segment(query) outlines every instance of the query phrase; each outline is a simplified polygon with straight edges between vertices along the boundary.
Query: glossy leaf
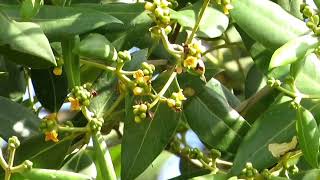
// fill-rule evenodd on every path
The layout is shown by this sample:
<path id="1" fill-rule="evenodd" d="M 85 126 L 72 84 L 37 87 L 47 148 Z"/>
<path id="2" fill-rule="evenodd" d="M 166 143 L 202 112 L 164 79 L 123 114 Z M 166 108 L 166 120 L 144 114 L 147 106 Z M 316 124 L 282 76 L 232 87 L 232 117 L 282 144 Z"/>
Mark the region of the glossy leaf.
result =
<path id="1" fill-rule="evenodd" d="M 81 56 L 87 57 L 91 59 L 99 59 L 104 60 L 108 62 L 117 60 L 117 52 L 110 42 L 105 38 L 105 36 L 98 34 L 89 34 L 85 39 L 81 40 L 81 42 L 75 47 L 74 51 L 80 55 Z"/>
<path id="2" fill-rule="evenodd" d="M 40 124 L 40 119 L 31 111 L 23 106 L 17 103 L 13 102 L 6 98 L 2 97 L 0 97 L 0 115 L 1 113 L 0 120 L 1 124 L 0 128 L 0 132 L 1 138 L 2 138 L 6 140 L 10 137 L 12 136 L 16 136 L 21 140 L 22 140 L 32 135 L 37 134 L 38 128 L 39 122 Z"/>
<path id="3" fill-rule="evenodd" d="M 80 149 L 79 151 L 72 155 L 72 156 L 60 169 L 60 170 L 73 172 L 86 175 L 91 177 L 95 177 L 96 175 L 96 169 L 90 154 L 92 152 L 86 149 Z"/>
<path id="4" fill-rule="evenodd" d="M 69 38 L 75 35 L 82 34 L 95 29 L 111 24 L 121 24 L 122 22 L 116 18 L 108 14 L 90 9 L 83 8 L 69 7 L 52 6 L 44 5 L 40 10 L 38 14 L 32 19 L 33 22 L 39 24 L 41 28 L 46 35 L 50 40 L 60 40 L 64 38 Z M 1 10 L 2 10 L 11 18 L 15 19 L 19 19 L 19 10 L 17 6 L 0 5 Z"/>
<path id="5" fill-rule="evenodd" d="M 169 141 L 173 136 L 176 129 L 179 121 L 180 113 L 174 112 L 172 109 L 168 108 L 167 104 L 161 103 L 155 107 L 154 112 L 154 118 L 150 119 L 150 118 L 145 119 L 139 124 L 134 122 L 133 105 L 133 100 L 129 96 L 126 100 L 126 116 L 125 120 L 124 133 L 122 141 L 122 154 L 121 158 L 122 162 L 122 167 L 121 178 L 125 180 L 128 179 L 133 179 L 143 172 L 153 161 L 161 152 L 165 148 Z"/>
<path id="6" fill-rule="evenodd" d="M 298 107 L 297 112 L 297 116 L 296 127 L 299 144 L 300 149 L 301 148 L 304 157 L 307 161 L 312 167 L 317 168 L 318 166 L 319 145 L 319 141 L 320 135 L 317 123 L 310 111 L 307 110 L 302 107 Z"/>
<path id="7" fill-rule="evenodd" d="M 318 58 L 315 54 L 311 54 L 306 56 L 306 58 L 304 59 L 299 72 L 296 76 L 295 83 L 298 90 L 302 93 L 315 96 L 319 95 L 320 91 L 320 68 L 320 63 Z"/>
<path id="8" fill-rule="evenodd" d="M 268 145 L 272 143 L 278 143 L 289 142 L 295 134 L 295 125 L 296 115 L 295 110 L 291 107 L 291 103 L 288 98 L 283 100 L 285 101 L 278 104 L 274 104 L 269 107 L 254 123 L 250 130 L 246 135 L 238 149 L 236 156 L 234 160 L 234 165 L 231 170 L 232 174 L 239 174 L 244 167 L 247 162 L 251 162 L 255 168 L 260 170 L 268 167 L 272 165 L 278 161 L 271 153 L 268 149 Z"/>
<path id="9" fill-rule="evenodd" d="M 65 72 L 61 73 L 63 74 L 59 76 L 53 74 L 53 68 L 49 68 L 51 69 L 32 69 L 31 72 L 31 76 L 34 89 L 36 95 L 38 99 L 42 106 L 51 112 L 58 112 L 64 101 L 68 93 L 68 83 L 67 78 Z"/>
<path id="10" fill-rule="evenodd" d="M 26 90 L 26 81 L 22 67 L 16 64 L 9 61 L 6 61 L 3 56 L 1 59 L 0 57 L 0 72 L 4 72 L 4 73 L 0 75 L 0 85 L 1 83 L 0 90 L 0 96 L 6 97 L 16 102 L 21 101 Z"/>
<path id="11" fill-rule="evenodd" d="M 13 180 L 29 179 L 33 179 L 50 180 L 54 179 L 73 180 L 91 180 L 92 178 L 88 176 L 76 173 L 65 171 L 56 170 L 46 169 L 42 169 L 32 168 L 31 170 L 27 170 L 22 173 L 14 173 L 12 177 Z"/>
<path id="12" fill-rule="evenodd" d="M 61 43 L 63 60 L 64 62 L 64 67 L 68 81 L 68 86 L 69 90 L 73 89 L 75 85 L 76 86 L 79 86 L 81 81 L 80 80 L 80 62 L 79 55 L 73 52 L 73 50 L 79 42 L 79 37 L 76 36 L 68 39 L 64 39 Z"/>
<path id="13" fill-rule="evenodd" d="M 216 9 L 212 7 L 208 7 L 205 12 L 200 23 L 198 34 L 199 37 L 214 38 L 220 36 L 227 29 L 229 22 L 229 21 L 228 17 Z M 198 14 L 203 3 L 202 1 L 198 1 L 198 2 L 189 7 L 186 8 L 179 11 L 171 11 L 171 18 L 175 20 L 182 26 L 191 29 L 195 26 L 196 18 Z M 212 18 L 214 18 L 214 21 L 212 21 Z"/>
<path id="14" fill-rule="evenodd" d="M 296 18 L 288 13 L 276 4 L 268 0 L 261 0 L 257 1 L 247 0 L 236 0 L 232 1 L 233 8 L 230 13 L 232 18 L 250 37 L 262 44 L 266 47 L 270 49 L 276 49 L 280 47 L 290 40 L 294 39 L 300 36 L 309 31 L 304 22 Z"/>
<path id="15" fill-rule="evenodd" d="M 245 83 L 245 94 L 246 98 L 248 98 L 255 94 L 263 88 L 266 84 L 267 80 L 263 73 L 258 69 L 256 65 L 253 65 L 248 72 Z"/>
<path id="16" fill-rule="evenodd" d="M 269 65 L 269 69 L 285 65 L 290 64 L 300 59 L 305 55 L 308 50 L 314 48 L 318 45 L 319 45 L 319 41 L 318 38 L 311 35 L 304 35 L 306 36 L 299 37 L 290 41 L 275 51 L 272 57 Z"/>
<path id="17" fill-rule="evenodd" d="M 213 89 L 212 90 L 210 80 L 207 85 L 201 91 L 197 96 L 191 98 L 190 102 L 186 106 L 184 112 L 188 123 L 193 131 L 198 135 L 200 139 L 213 148 L 219 149 L 220 151 L 227 152 L 235 153 L 236 148 L 239 144 L 250 126 L 236 111 L 229 106 L 228 101 L 222 96 Z M 197 118 L 201 116 L 201 119 Z"/>
<path id="18" fill-rule="evenodd" d="M 29 160 L 33 163 L 33 167 L 36 168 L 40 168 L 57 169 L 61 164 L 67 154 L 69 148 L 71 144 L 73 138 L 72 137 L 68 137 L 63 139 L 56 143 L 52 142 L 47 142 L 46 143 L 45 138 L 42 134 L 31 137 L 22 143 L 21 143 L 20 147 L 16 150 L 15 159 L 15 164 L 19 164 L 23 162 L 25 160 Z"/>
<path id="19" fill-rule="evenodd" d="M 92 135 L 92 136 L 94 152 L 94 157 L 95 157 L 94 161 L 96 166 L 97 172 L 97 180 L 115 180 L 117 179 L 112 162 L 112 161 L 108 148 L 104 139 L 100 132 L 97 132 Z"/>
<path id="20" fill-rule="evenodd" d="M 20 59 L 18 63 L 19 63 L 33 67 L 44 67 L 49 66 L 56 65 L 56 61 L 47 38 L 46 37 L 40 27 L 36 24 L 29 22 L 17 22 L 10 19 L 3 13 L 1 8 L 0 17 L 0 24 L 2 28 L 0 32 L 0 44 L 2 45 L 0 53 L 11 56 L 9 55 L 16 51 L 20 53 L 25 54 L 32 55 L 38 58 L 32 59 Z"/>

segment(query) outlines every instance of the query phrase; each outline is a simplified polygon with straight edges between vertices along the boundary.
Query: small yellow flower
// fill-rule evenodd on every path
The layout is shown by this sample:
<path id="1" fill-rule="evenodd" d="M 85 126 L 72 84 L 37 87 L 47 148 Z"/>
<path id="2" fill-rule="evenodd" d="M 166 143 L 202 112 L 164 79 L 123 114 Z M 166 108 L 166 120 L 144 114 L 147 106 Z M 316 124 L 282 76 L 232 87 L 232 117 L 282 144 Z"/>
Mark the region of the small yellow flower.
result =
<path id="1" fill-rule="evenodd" d="M 77 111 L 81 109 L 80 103 L 78 99 L 71 97 L 68 98 L 68 99 L 71 104 L 71 110 L 73 111 Z"/>
<path id="2" fill-rule="evenodd" d="M 183 101 L 187 99 L 182 92 L 184 90 L 180 89 L 179 92 L 175 93 L 173 93 L 173 96 L 177 98 L 175 99 L 178 101 Z"/>
<path id="3" fill-rule="evenodd" d="M 167 99 L 167 105 L 171 108 L 175 107 L 175 105 L 176 103 L 174 99 Z"/>
<path id="4" fill-rule="evenodd" d="M 54 67 L 53 72 L 54 75 L 58 76 L 62 75 L 62 67 L 60 66 L 56 66 L 58 67 Z"/>
<path id="5" fill-rule="evenodd" d="M 50 141 L 57 142 L 60 140 L 56 137 L 58 137 L 58 133 L 54 130 L 53 130 L 49 132 L 45 132 L 45 141 Z"/>
<path id="6" fill-rule="evenodd" d="M 144 75 L 143 71 L 139 69 L 139 70 L 134 73 L 133 76 L 136 80 L 137 79 L 143 77 L 144 77 Z"/>
<path id="7" fill-rule="evenodd" d="M 233 7 L 231 4 L 228 4 L 223 7 L 224 14 L 228 15 L 230 10 L 234 8 Z"/>
<path id="8" fill-rule="evenodd" d="M 184 60 L 183 65 L 184 63 L 184 67 L 190 68 L 194 69 L 192 68 L 196 68 L 197 64 L 197 58 L 196 58 L 192 56 L 189 56 Z"/>

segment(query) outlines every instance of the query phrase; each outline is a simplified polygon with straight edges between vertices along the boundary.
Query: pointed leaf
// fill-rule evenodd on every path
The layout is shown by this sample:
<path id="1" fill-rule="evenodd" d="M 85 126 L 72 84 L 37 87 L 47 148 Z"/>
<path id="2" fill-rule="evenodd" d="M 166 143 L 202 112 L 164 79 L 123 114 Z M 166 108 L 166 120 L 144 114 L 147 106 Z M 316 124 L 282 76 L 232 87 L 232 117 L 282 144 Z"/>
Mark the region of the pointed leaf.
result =
<path id="1" fill-rule="evenodd" d="M 319 140 L 320 136 L 318 127 L 316 121 L 311 113 L 307 110 L 300 106 L 297 110 L 297 115 L 296 128 L 298 137 L 299 145 L 303 153 L 303 156 L 312 167 L 317 168 L 318 166 L 319 145 Z"/>
<path id="2" fill-rule="evenodd" d="M 53 74 L 53 68 L 49 68 L 51 69 L 32 69 L 31 72 L 31 76 L 33 85 L 37 98 L 43 107 L 50 111 L 51 112 L 58 112 L 64 101 L 68 93 L 68 83 L 67 78 L 65 72 L 61 73 L 63 74 L 59 76 Z"/>
<path id="3" fill-rule="evenodd" d="M 50 40 L 60 40 L 66 38 L 72 37 L 75 35 L 82 34 L 87 32 L 104 26 L 110 24 L 121 24 L 122 22 L 116 18 L 108 14 L 90 9 L 84 8 L 68 7 L 54 6 L 44 5 L 40 10 L 38 14 L 32 19 L 33 22 L 39 24 L 41 28 Z M 0 7 L 10 18 L 18 20 L 20 19 L 19 10 L 18 6 L 9 5 L 5 5 L 1 4 Z"/>
<path id="4" fill-rule="evenodd" d="M 320 174 L 320 170 L 318 169 L 312 169 L 314 170 L 305 171 L 297 174 L 291 177 L 292 180 L 310 180 L 319 178 Z"/>
<path id="5" fill-rule="evenodd" d="M 61 42 L 63 61 L 64 59 L 64 66 L 68 81 L 68 86 L 69 90 L 73 89 L 75 85 L 76 86 L 79 86 L 81 81 L 80 80 L 80 60 L 79 55 L 73 52 L 73 50 L 79 42 L 79 37 L 77 36 L 72 37 L 67 39 L 65 39 Z"/>
<path id="6" fill-rule="evenodd" d="M 172 109 L 168 108 L 167 104 L 161 103 L 155 107 L 154 112 L 154 118 L 152 119 L 149 118 L 145 119 L 140 123 L 134 123 L 133 104 L 133 100 L 129 96 L 126 100 L 126 105 L 127 115 L 126 113 L 124 132 L 122 143 L 122 167 L 121 178 L 125 180 L 129 179 L 133 179 L 143 172 L 153 161 L 162 151 L 166 146 L 174 134 L 177 126 L 180 115 L 180 113 L 174 112 Z"/>
<path id="7" fill-rule="evenodd" d="M 314 48 L 320 44 L 319 40 L 317 37 L 310 35 L 304 35 L 306 36 L 299 37 L 290 41 L 275 51 L 272 57 L 269 65 L 269 69 L 290 64 L 304 57 L 304 56 L 308 50 Z"/>
<path id="8" fill-rule="evenodd" d="M 29 22 L 18 22 L 11 20 L 1 11 L 0 14 L 0 24 L 2 28 L 0 32 L 0 44 L 2 45 L 1 49 L 1 53 L 6 55 L 7 54 L 9 55 L 15 51 L 19 52 L 19 53 L 31 55 L 38 58 L 32 59 L 20 59 L 18 63 L 19 63 L 33 67 L 44 67 L 49 66 L 56 65 L 56 61 L 47 38 L 46 37 L 40 27 L 36 24 Z"/>

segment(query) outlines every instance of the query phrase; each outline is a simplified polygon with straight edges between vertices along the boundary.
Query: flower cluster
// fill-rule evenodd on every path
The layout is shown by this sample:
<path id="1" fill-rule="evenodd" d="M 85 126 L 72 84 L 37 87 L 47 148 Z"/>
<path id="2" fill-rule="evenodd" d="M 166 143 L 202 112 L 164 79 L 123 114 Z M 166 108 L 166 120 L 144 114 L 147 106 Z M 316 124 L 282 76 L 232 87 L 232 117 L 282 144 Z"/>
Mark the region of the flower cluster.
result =
<path id="1" fill-rule="evenodd" d="M 319 17 L 311 7 L 306 5 L 307 4 L 302 4 L 300 8 L 301 13 L 302 13 L 304 18 L 308 19 L 308 22 L 306 24 L 316 35 L 320 35 L 320 34 Z"/>
<path id="2" fill-rule="evenodd" d="M 164 28 L 167 34 L 169 34 L 170 33 L 172 29 L 170 25 L 170 10 L 169 6 L 173 5 L 172 4 L 166 0 L 154 0 L 154 2 L 153 3 L 149 2 L 146 2 L 145 6 L 145 10 L 149 11 L 148 15 L 150 16 L 157 25 L 149 30 L 154 34 L 159 34 L 159 32 L 160 28 Z"/>
<path id="3" fill-rule="evenodd" d="M 204 48 L 201 44 L 201 41 L 193 40 L 193 42 L 184 46 L 184 55 L 183 66 L 188 69 L 187 70 L 195 72 L 196 74 L 203 75 L 205 71 L 205 69 L 203 61 L 201 60 L 202 54 L 203 50 L 204 52 Z"/>
<path id="4" fill-rule="evenodd" d="M 141 119 L 145 119 L 147 115 L 146 114 L 148 110 L 148 106 L 145 104 L 137 104 L 139 105 L 134 105 L 133 108 L 134 109 L 133 112 L 135 116 L 134 121 L 137 123 L 139 123 L 143 120 Z"/>
<path id="5" fill-rule="evenodd" d="M 180 89 L 179 92 L 176 92 L 172 93 L 171 97 L 167 99 L 166 100 L 169 107 L 174 109 L 176 111 L 181 111 L 182 109 L 182 102 L 186 100 L 186 98 L 182 92 L 184 90 Z"/>
<path id="6" fill-rule="evenodd" d="M 231 3 L 231 0 L 216 0 L 216 2 L 218 5 L 222 5 L 223 6 L 223 10 L 224 14 L 228 15 L 230 10 L 234 8 L 233 7 Z"/>
<path id="7" fill-rule="evenodd" d="M 91 131 L 95 132 L 100 131 L 102 126 L 104 122 L 104 119 L 102 118 L 92 117 L 92 119 L 90 119 L 89 123 Z"/>
<path id="8" fill-rule="evenodd" d="M 142 69 L 137 70 L 133 75 L 134 79 L 135 77 L 134 84 L 135 82 L 135 86 L 133 89 L 133 94 L 137 96 L 145 95 L 151 92 L 151 80 L 153 73 L 155 69 L 154 65 L 149 64 L 145 62 L 143 63 L 142 64 Z"/>
<path id="9" fill-rule="evenodd" d="M 87 83 L 82 86 L 76 86 L 72 89 L 71 94 L 68 99 L 70 101 L 71 105 L 71 110 L 77 111 L 75 110 L 80 110 L 82 105 L 84 106 L 88 106 L 90 104 L 90 100 L 93 96 L 91 92 L 91 86 L 93 86 L 89 83 Z"/>
<path id="10" fill-rule="evenodd" d="M 58 125 L 56 113 L 52 113 L 54 114 L 50 114 L 44 118 L 43 119 L 40 124 L 40 129 L 45 135 L 45 141 L 50 141 L 57 142 L 59 141 L 58 136 Z"/>
<path id="11" fill-rule="evenodd" d="M 19 139 L 15 136 L 13 136 L 9 138 L 8 143 L 8 148 L 15 149 L 19 147 L 20 146 L 20 142 Z"/>
<path id="12" fill-rule="evenodd" d="M 118 63 L 122 63 L 131 61 L 131 56 L 129 51 L 119 51 L 118 54 Z"/>

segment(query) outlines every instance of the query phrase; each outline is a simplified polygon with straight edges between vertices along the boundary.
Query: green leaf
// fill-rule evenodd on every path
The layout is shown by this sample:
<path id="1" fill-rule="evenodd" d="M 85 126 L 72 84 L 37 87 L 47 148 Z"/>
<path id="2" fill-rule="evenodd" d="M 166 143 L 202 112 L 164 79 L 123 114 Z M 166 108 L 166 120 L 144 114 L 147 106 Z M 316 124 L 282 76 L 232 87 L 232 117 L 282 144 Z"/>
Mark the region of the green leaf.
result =
<path id="1" fill-rule="evenodd" d="M 228 180 L 229 178 L 231 179 L 229 174 L 223 174 L 217 173 L 219 174 L 211 174 L 195 177 L 190 180 Z"/>
<path id="2" fill-rule="evenodd" d="M 296 74 L 295 84 L 297 88 L 300 92 L 305 94 L 310 95 L 318 96 L 320 92 L 320 63 L 318 57 L 313 53 L 309 54 L 309 56 L 308 54 L 301 65 L 300 71 Z"/>
<path id="3" fill-rule="evenodd" d="M 25 60 L 25 57 L 19 60 L 18 64 L 19 63 L 33 67 L 46 67 L 56 65 L 55 57 L 54 56 L 49 43 L 48 40 L 39 26 L 33 23 L 29 22 L 18 22 L 11 20 L 3 13 L 1 8 L 0 15 L 0 24 L 2 28 L 0 32 L 0 44 L 2 45 L 0 53 L 11 56 L 9 55 L 16 51 L 20 53 L 25 54 L 31 55 L 37 57 L 37 58 Z"/>
<path id="4" fill-rule="evenodd" d="M 266 86 L 267 79 L 264 75 L 258 68 L 256 65 L 253 65 L 248 72 L 247 75 L 245 82 L 245 97 L 248 98 L 252 96 L 262 89 L 265 85 Z"/>
<path id="5" fill-rule="evenodd" d="M 198 34 L 198 36 L 206 38 L 213 38 L 221 36 L 222 33 L 226 31 L 227 27 L 228 27 L 229 21 L 228 17 L 216 9 L 212 7 L 208 7 L 205 12 L 200 23 Z M 175 20 L 182 26 L 191 29 L 194 27 L 196 20 L 197 15 L 198 15 L 200 10 L 203 3 L 202 1 L 199 1 L 191 6 L 190 6 L 179 11 L 177 11 L 171 10 L 171 18 Z M 214 20 L 211 19 L 213 18 Z"/>
<path id="6" fill-rule="evenodd" d="M 173 136 L 178 124 L 180 116 L 180 113 L 175 112 L 171 109 L 165 104 L 161 103 L 153 109 L 154 116 L 152 119 L 149 117 L 145 119 L 139 124 L 134 122 L 133 105 L 133 101 L 129 96 L 126 100 L 126 116 L 125 120 L 124 133 L 122 141 L 122 158 L 121 156 L 122 163 L 122 167 L 121 178 L 125 180 L 128 179 L 133 179 L 143 172 L 163 150 Z"/>
<path id="7" fill-rule="evenodd" d="M 302 107 L 298 107 L 297 112 L 297 116 L 296 127 L 299 144 L 300 149 L 301 148 L 304 157 L 307 161 L 312 167 L 317 168 L 318 166 L 319 145 L 319 140 L 320 136 L 318 127 L 316 121 L 310 111 L 307 110 Z"/>
<path id="8" fill-rule="evenodd" d="M 4 57 L 0 57 L 0 72 L 4 72 L 4 73 L 0 75 L 0 85 L 1 83 L 0 92 L 0 96 L 6 97 L 16 102 L 21 101 L 26 90 L 26 86 L 27 84 L 22 67 L 13 63 L 9 61 L 5 61 Z"/>
<path id="9" fill-rule="evenodd" d="M 63 74 L 59 76 L 53 74 L 53 68 L 49 68 L 51 69 L 32 69 L 31 72 L 32 83 L 34 88 L 35 93 L 38 99 L 42 106 L 51 112 L 58 112 L 64 101 L 68 93 L 68 83 L 67 78 L 65 72 L 61 73 Z"/>
<path id="10" fill-rule="evenodd" d="M 96 166 L 97 172 L 97 180 L 115 180 L 117 179 L 112 162 L 112 160 L 105 141 L 103 137 L 99 131 L 93 134 L 92 135 L 93 144 L 94 152 L 94 157 L 95 157 L 94 161 Z"/>
<path id="11" fill-rule="evenodd" d="M 285 44 L 275 51 L 272 57 L 269 65 L 269 69 L 270 69 L 285 65 L 290 64 L 300 59 L 305 55 L 308 50 L 314 48 L 319 45 L 319 38 L 312 35 L 305 35 L 292 40 Z"/>
<path id="12" fill-rule="evenodd" d="M 190 161 L 190 160 L 183 157 L 180 157 L 179 168 L 181 175 L 173 178 L 169 180 L 181 180 L 188 179 L 193 177 L 205 175 L 210 173 L 211 171 L 206 169 L 200 168 L 202 167 L 197 166 L 191 162 Z"/>
<path id="13" fill-rule="evenodd" d="M 116 18 L 108 14 L 90 9 L 86 8 L 66 7 L 54 6 L 44 5 L 40 10 L 38 14 L 32 19 L 33 22 L 39 24 L 41 28 L 50 40 L 59 40 L 72 37 L 76 35 L 85 33 L 90 31 L 107 25 L 116 24 L 121 24 L 122 22 Z M 20 19 L 18 6 L 6 5 L 1 4 L 0 7 L 9 17 L 18 20 Z"/>
<path id="14" fill-rule="evenodd" d="M 94 33 L 90 34 L 84 39 L 75 47 L 74 52 L 78 53 L 81 56 L 87 57 L 91 59 L 97 59 L 106 60 L 102 62 L 106 62 L 115 61 L 117 60 L 117 52 L 110 42 L 102 35 Z"/>
<path id="15" fill-rule="evenodd" d="M 42 1 L 44 0 L 23 0 L 21 4 L 20 11 L 21 16 L 23 20 L 28 21 L 30 21 L 39 11 L 44 2 Z"/>
<path id="16" fill-rule="evenodd" d="M 268 48 L 273 50 L 278 48 L 290 40 L 294 39 L 303 34 L 309 31 L 304 22 L 296 18 L 288 13 L 279 6 L 272 2 L 268 0 L 261 0 L 257 1 L 247 0 L 233 0 L 232 4 L 234 8 L 231 10 L 230 14 L 232 18 L 249 36 L 263 45 Z"/>
<path id="17" fill-rule="evenodd" d="M 209 81 L 207 85 L 202 89 L 200 93 L 195 96 L 190 98 L 190 102 L 186 104 L 184 112 L 188 123 L 193 131 L 198 135 L 200 139 L 213 148 L 219 149 L 220 151 L 234 153 L 236 152 L 237 147 L 248 130 L 250 126 L 237 112 L 229 106 L 228 102 L 225 98 L 215 91 L 210 84 L 215 81 Z"/>
<path id="18" fill-rule="evenodd" d="M 319 178 L 320 174 L 320 170 L 318 169 L 312 169 L 314 170 L 305 171 L 297 174 L 291 177 L 292 180 L 310 180 Z"/>
<path id="19" fill-rule="evenodd" d="M 260 170 L 266 168 L 272 165 L 278 161 L 271 153 L 268 149 L 268 145 L 274 143 L 278 143 L 289 142 L 295 134 L 295 127 L 296 114 L 294 110 L 291 106 L 290 98 L 281 98 L 282 103 L 277 103 L 272 105 L 256 120 L 239 147 L 234 161 L 234 165 L 231 170 L 232 174 L 239 174 L 244 167 L 247 162 L 251 162 L 256 169 Z"/>
<path id="20" fill-rule="evenodd" d="M 56 169 L 60 167 L 62 162 L 67 154 L 69 148 L 73 139 L 73 137 L 68 137 L 63 139 L 56 143 L 52 142 L 46 142 L 45 139 L 44 135 L 40 134 L 41 135 L 34 136 L 21 143 L 20 147 L 16 150 L 15 159 L 15 164 L 19 164 L 23 162 L 25 160 L 29 160 L 33 163 L 33 167 L 36 168 L 41 168 Z"/>
<path id="21" fill-rule="evenodd" d="M 22 173 L 14 173 L 12 177 L 13 180 L 30 179 L 30 180 L 33 179 L 50 180 L 54 179 L 73 180 L 91 180 L 92 178 L 88 176 L 76 173 L 65 171 L 56 170 L 46 169 L 42 169 L 32 168 L 31 170 L 27 170 Z"/>
<path id="22" fill-rule="evenodd" d="M 313 1 L 317 7 L 318 8 L 320 8 L 320 0 L 313 0 Z"/>
<path id="23" fill-rule="evenodd" d="M 0 129 L 0 134 L 2 138 L 6 140 L 10 137 L 12 136 L 16 136 L 21 140 L 22 140 L 28 137 L 37 133 L 39 122 L 40 124 L 40 119 L 28 109 L 21 105 L 17 103 L 13 102 L 6 98 L 2 97 L 0 97 L 0 120 L 1 124 Z"/>
<path id="24" fill-rule="evenodd" d="M 96 173 L 96 169 L 94 164 L 90 155 L 91 151 L 81 148 L 83 149 L 81 149 L 73 155 L 72 156 L 60 169 L 60 170 L 73 172 L 86 175 L 92 177 L 94 177 Z"/>
<path id="25" fill-rule="evenodd" d="M 79 37 L 76 36 L 69 39 L 65 39 L 61 42 L 63 61 L 64 59 L 64 66 L 68 81 L 68 86 L 69 90 L 73 89 L 75 86 L 79 86 L 81 81 L 80 80 L 80 59 L 78 55 L 73 52 L 73 50 L 79 42 Z"/>

